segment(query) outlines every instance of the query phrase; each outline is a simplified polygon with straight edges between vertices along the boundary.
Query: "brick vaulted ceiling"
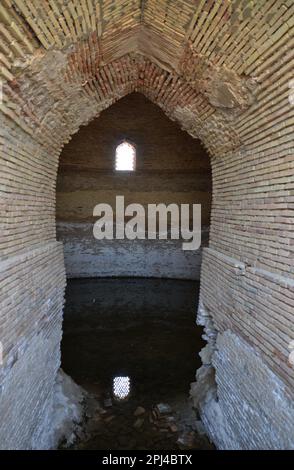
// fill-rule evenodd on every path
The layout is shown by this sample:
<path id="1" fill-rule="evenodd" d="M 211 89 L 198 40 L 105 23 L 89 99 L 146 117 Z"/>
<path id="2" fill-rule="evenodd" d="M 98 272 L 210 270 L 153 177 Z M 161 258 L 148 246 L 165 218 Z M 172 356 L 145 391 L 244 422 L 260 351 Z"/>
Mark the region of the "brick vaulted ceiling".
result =
<path id="1" fill-rule="evenodd" d="M 0 0 L 0 78 L 1 82 L 0 119 L 0 242 L 2 261 L 0 266 L 1 294 L 1 327 L 4 332 L 5 353 L 11 364 L 25 352 L 21 338 L 37 337 L 40 331 L 51 331 L 55 333 L 54 345 L 60 341 L 56 318 L 61 323 L 64 284 L 65 280 L 62 248 L 56 240 L 55 213 L 56 176 L 61 149 L 76 131 L 117 100 L 134 91 L 141 92 L 193 136 L 201 139 L 211 156 L 213 195 L 209 247 L 203 251 L 199 320 L 206 328 L 208 341 L 213 345 L 214 331 L 218 332 L 220 353 L 214 359 L 218 390 L 219 406 L 226 410 L 231 422 L 241 421 L 237 436 L 244 436 L 244 429 L 250 429 L 244 448 L 269 448 L 268 433 L 261 441 L 260 429 L 288 428 L 286 448 L 293 448 L 293 369 L 288 359 L 293 339 L 293 218 L 294 188 L 293 170 L 294 100 L 294 0 L 84 0 Z M 230 343 L 238 345 L 243 339 L 260 354 L 266 366 L 258 369 L 255 354 L 252 368 L 239 346 L 226 347 L 225 334 L 229 337 L 228 330 L 238 336 Z M 266 382 L 267 366 L 287 385 L 291 400 L 291 413 L 277 403 L 283 401 L 272 382 Z M 2 388 L 8 397 L 11 415 L 17 416 L 16 400 L 11 401 L 11 390 L 32 395 L 35 401 L 39 388 L 11 380 L 11 388 Z M 56 352 L 56 348 L 47 344 L 40 349 L 45 359 Z M 239 404 L 244 399 L 253 407 L 245 412 Z M 7 402 L 1 396 L 3 414 L 7 416 Z M 255 421 L 260 413 L 255 401 L 264 407 L 260 421 Z M 43 383 L 46 367 L 41 367 L 39 383 Z M 13 442 L 14 434 L 11 426 L 9 435 L 6 442 Z M 15 425 L 19 434 L 23 430 L 15 417 Z M 235 396 L 237 401 L 233 405 L 227 398 Z M 245 369 L 246 383 L 240 378 Z M 239 357 L 245 360 L 239 369 Z"/>
<path id="2" fill-rule="evenodd" d="M 83 124 L 87 122 L 117 99 L 133 91 L 140 91 L 163 108 L 170 118 L 178 121 L 192 135 L 200 138 L 212 155 L 219 155 L 245 144 L 255 125 L 255 118 L 262 108 L 259 125 L 267 125 L 266 115 L 267 103 L 278 102 L 276 89 L 279 84 L 279 97 L 288 90 L 288 83 L 291 77 L 291 61 L 293 53 L 294 0 L 198 0 L 1 0 L 0 11 L 0 60 L 4 99 L 1 108 L 6 115 L 11 117 L 24 129 L 45 141 L 47 136 L 52 145 L 51 133 L 65 142 Z"/>

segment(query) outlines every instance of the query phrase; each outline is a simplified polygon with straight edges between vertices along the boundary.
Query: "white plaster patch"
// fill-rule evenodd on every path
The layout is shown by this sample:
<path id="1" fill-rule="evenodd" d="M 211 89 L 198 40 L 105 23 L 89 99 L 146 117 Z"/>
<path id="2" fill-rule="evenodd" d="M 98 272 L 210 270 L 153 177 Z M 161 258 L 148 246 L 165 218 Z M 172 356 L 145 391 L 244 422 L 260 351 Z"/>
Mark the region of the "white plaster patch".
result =
<path id="1" fill-rule="evenodd" d="M 73 443 L 75 439 L 75 431 L 79 423 L 81 423 L 83 416 L 83 401 L 85 397 L 85 393 L 82 388 L 77 385 L 70 377 L 60 370 L 57 375 L 56 381 L 53 392 L 53 398 L 52 403 L 44 417 L 42 429 L 33 439 L 32 448 L 37 450 L 48 449 L 56 449 L 61 441 L 65 441 L 68 446 Z"/>

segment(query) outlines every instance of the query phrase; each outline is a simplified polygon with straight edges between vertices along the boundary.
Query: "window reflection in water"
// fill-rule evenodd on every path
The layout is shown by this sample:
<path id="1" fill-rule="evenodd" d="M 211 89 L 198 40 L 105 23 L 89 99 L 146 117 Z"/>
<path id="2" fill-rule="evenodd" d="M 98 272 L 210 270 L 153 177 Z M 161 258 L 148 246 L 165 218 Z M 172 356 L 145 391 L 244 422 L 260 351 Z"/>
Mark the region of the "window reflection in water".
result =
<path id="1" fill-rule="evenodd" d="M 116 399 L 120 400 L 124 400 L 125 399 L 129 396 L 131 387 L 130 381 L 130 377 L 126 376 L 118 376 L 113 378 L 113 395 Z"/>

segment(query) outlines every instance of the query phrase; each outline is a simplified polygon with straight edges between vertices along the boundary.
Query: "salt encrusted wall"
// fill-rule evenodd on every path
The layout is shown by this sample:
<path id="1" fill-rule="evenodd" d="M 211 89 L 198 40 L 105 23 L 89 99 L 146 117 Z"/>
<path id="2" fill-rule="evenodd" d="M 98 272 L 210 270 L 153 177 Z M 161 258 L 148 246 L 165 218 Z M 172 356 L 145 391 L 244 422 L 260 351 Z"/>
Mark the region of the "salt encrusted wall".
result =
<path id="1" fill-rule="evenodd" d="M 146 211 L 149 203 L 201 204 L 202 214 L 202 247 L 207 245 L 208 240 L 211 194 L 211 171 L 209 157 L 198 141 L 183 132 L 177 125 L 169 120 L 160 109 L 149 101 L 141 94 L 136 93 L 124 98 L 102 113 L 100 117 L 81 129 L 64 149 L 61 155 L 57 184 L 57 239 L 63 242 L 67 277 L 130 276 L 176 278 L 187 279 L 200 279 L 201 249 L 193 251 L 182 251 L 182 240 L 114 240 L 97 241 L 93 235 L 93 226 L 97 218 L 93 217 L 93 207 L 99 203 L 109 203 L 113 208 L 115 217 L 115 196 L 125 196 L 125 206 L 131 203 L 142 204 Z M 115 147 L 125 138 L 136 144 L 137 153 L 136 172 L 130 173 L 114 172 Z"/>
<path id="2" fill-rule="evenodd" d="M 35 426 L 41 431 L 47 422 L 45 416 L 59 364 L 57 341 L 61 333 L 60 324 L 64 277 L 62 252 L 55 240 L 54 207 L 58 157 L 63 146 L 78 129 L 123 96 L 138 90 L 160 107 L 173 120 L 177 120 L 190 135 L 200 138 L 212 157 L 213 195 L 210 246 L 204 252 L 198 321 L 205 325 L 208 348 L 202 352 L 203 364 L 192 391 L 208 431 L 219 448 L 294 448 L 293 423 L 293 367 L 289 362 L 290 343 L 293 339 L 293 121 L 294 5 L 292 0 L 235 0 L 228 2 L 161 0 L 138 1 L 134 0 L 92 1 L 52 1 L 2 0 L 0 7 L 1 28 L 0 75 L 3 83 L 1 108 L 1 302 L 0 333 L 4 351 L 1 372 L 1 401 L 0 442 L 7 448 L 29 448 L 33 446 L 31 431 Z M 38 262 L 36 249 L 46 250 Z M 39 341 L 45 331 L 49 342 Z M 39 367 L 42 360 L 48 363 L 48 367 Z"/>

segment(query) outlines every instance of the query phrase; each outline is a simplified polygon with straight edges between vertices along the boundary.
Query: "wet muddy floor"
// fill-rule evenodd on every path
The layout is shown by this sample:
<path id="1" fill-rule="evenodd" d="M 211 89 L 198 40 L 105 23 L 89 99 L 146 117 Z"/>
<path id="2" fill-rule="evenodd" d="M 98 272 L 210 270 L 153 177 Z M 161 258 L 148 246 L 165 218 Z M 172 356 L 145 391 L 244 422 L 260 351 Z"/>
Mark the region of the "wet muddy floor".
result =
<path id="1" fill-rule="evenodd" d="M 75 381 L 97 397 L 102 407 L 89 420 L 86 430 L 75 445 L 75 449 L 157 449 L 172 450 L 182 448 L 211 448 L 202 432 L 201 426 L 188 398 L 190 385 L 195 379 L 195 371 L 201 365 L 198 353 L 203 346 L 202 329 L 195 324 L 199 284 L 195 281 L 136 279 L 80 279 L 68 281 L 64 322 L 64 332 L 62 344 L 62 367 Z"/>

